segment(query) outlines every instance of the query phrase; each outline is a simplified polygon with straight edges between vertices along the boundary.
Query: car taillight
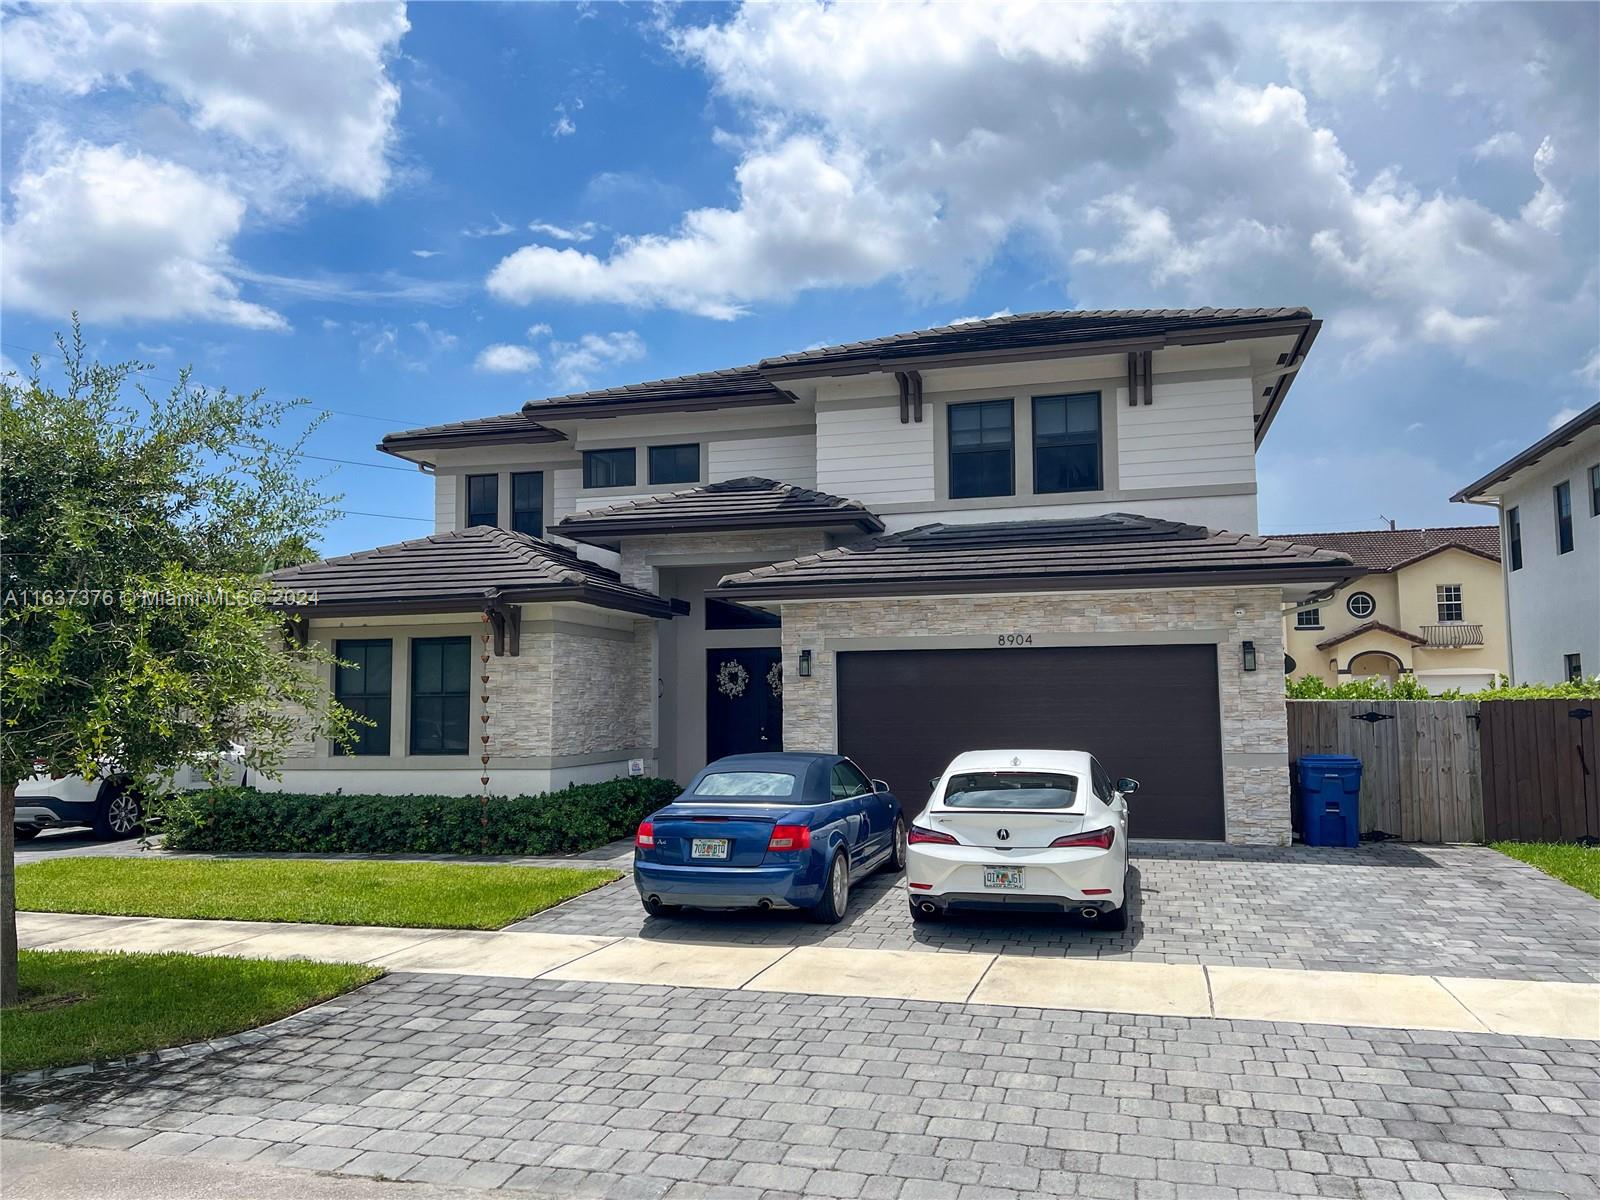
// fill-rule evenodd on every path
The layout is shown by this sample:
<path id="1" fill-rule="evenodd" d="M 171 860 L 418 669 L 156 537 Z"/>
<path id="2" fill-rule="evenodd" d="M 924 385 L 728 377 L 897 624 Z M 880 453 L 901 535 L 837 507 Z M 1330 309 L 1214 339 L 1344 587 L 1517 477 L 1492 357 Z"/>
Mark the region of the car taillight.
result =
<path id="1" fill-rule="evenodd" d="M 653 832 L 653 826 L 651 822 L 644 822 L 639 825 L 636 833 L 635 844 L 636 848 L 644 849 L 653 848 L 655 844 Z"/>
<path id="2" fill-rule="evenodd" d="M 932 830 L 913 824 L 908 834 L 908 844 L 936 844 L 955 845 L 959 844 L 955 837 L 947 833 Z"/>
<path id="3" fill-rule="evenodd" d="M 767 848 L 768 852 L 782 852 L 809 849 L 811 845 L 811 839 L 809 827 L 801 825 L 774 825 Z"/>
<path id="4" fill-rule="evenodd" d="M 1114 827 L 1107 827 L 1093 831 L 1065 836 L 1055 839 L 1050 845 L 1054 848 L 1096 848 L 1104 850 L 1111 848 L 1115 835 Z"/>

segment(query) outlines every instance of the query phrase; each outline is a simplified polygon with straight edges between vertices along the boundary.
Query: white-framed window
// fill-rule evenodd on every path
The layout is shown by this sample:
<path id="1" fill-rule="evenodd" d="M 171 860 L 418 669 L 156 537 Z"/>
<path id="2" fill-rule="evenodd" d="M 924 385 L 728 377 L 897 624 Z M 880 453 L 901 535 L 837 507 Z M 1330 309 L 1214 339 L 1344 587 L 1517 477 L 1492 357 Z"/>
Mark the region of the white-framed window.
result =
<path id="1" fill-rule="evenodd" d="M 1441 584 L 1436 587 L 1438 621 L 1442 623 L 1460 622 L 1464 620 L 1464 613 L 1462 597 L 1462 586 L 1458 584 Z"/>
<path id="2" fill-rule="evenodd" d="M 1369 619 L 1376 611 L 1376 604 L 1374 598 L 1368 593 L 1364 591 L 1352 592 L 1347 598 L 1346 603 L 1347 610 L 1351 616 L 1361 620 Z"/>
<path id="3" fill-rule="evenodd" d="M 1296 615 L 1296 627 L 1302 629 L 1321 629 L 1322 625 L 1319 608 L 1301 609 Z"/>
<path id="4" fill-rule="evenodd" d="M 1580 682 L 1584 679 L 1581 654 L 1575 653 L 1564 654 L 1564 663 L 1567 681 Z"/>

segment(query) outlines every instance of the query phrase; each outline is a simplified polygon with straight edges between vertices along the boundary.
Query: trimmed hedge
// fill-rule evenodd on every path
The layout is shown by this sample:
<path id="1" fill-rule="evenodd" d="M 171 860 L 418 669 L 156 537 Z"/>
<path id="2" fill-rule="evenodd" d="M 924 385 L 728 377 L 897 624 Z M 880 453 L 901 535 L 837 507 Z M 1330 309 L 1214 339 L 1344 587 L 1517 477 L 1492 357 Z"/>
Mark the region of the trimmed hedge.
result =
<path id="1" fill-rule="evenodd" d="M 171 796 L 162 805 L 162 829 L 166 848 L 194 851 L 547 855 L 576 854 L 633 834 L 644 816 L 674 799 L 682 790 L 669 779 L 621 778 L 609 782 L 579 785 L 543 795 L 490 799 L 486 815 L 479 798 L 426 795 L 300 794 L 224 788 Z"/>

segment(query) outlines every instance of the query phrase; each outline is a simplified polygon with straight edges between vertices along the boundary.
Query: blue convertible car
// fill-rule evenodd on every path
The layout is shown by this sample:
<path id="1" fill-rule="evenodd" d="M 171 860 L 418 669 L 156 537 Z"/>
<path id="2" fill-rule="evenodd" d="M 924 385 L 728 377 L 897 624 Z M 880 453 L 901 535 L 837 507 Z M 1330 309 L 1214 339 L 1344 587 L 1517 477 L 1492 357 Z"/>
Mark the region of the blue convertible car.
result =
<path id="1" fill-rule="evenodd" d="M 882 866 L 904 869 L 908 831 L 898 803 L 884 783 L 870 779 L 849 759 L 834 754 L 774 753 L 729 756 L 707 765 L 672 804 L 650 815 L 637 829 L 633 875 L 645 910 L 654 916 L 670 915 L 686 905 L 703 908 L 806 908 L 820 922 L 835 923 L 845 915 L 851 882 Z"/>

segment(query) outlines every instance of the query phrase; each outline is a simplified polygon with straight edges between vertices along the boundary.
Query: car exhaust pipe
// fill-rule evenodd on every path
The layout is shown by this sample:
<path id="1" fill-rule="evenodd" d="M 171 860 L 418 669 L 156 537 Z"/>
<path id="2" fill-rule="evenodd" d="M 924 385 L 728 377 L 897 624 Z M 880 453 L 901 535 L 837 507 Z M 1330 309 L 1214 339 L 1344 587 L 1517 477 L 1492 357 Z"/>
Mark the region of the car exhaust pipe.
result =
<path id="1" fill-rule="evenodd" d="M 1100 910 L 1097 907 L 1085 906 L 1079 909 L 1079 915 L 1086 920 L 1092 920 L 1097 919 L 1100 914 Z"/>
<path id="2" fill-rule="evenodd" d="M 920 906 L 921 911 L 925 913 L 931 914 L 937 911 L 936 907 L 932 902 L 924 901 Z"/>
<path id="3" fill-rule="evenodd" d="M 757 908 L 762 911 L 768 911 L 772 909 L 772 904 L 770 900 L 766 898 L 762 898 L 758 902 Z"/>

